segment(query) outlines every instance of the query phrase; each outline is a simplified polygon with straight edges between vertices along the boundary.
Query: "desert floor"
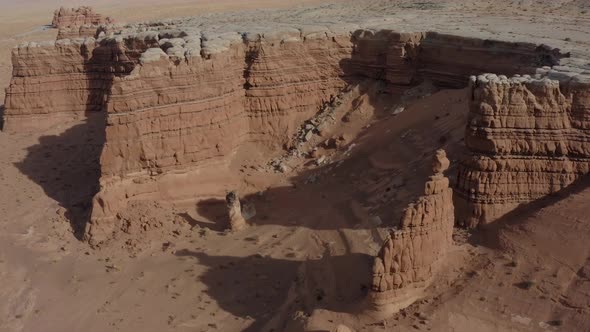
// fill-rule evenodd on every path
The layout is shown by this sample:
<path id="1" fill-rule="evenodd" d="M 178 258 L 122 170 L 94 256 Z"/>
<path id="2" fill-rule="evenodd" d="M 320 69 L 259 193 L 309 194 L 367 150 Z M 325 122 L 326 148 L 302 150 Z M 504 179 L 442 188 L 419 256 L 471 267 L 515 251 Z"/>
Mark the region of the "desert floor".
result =
<path id="1" fill-rule="evenodd" d="M 346 149 L 325 152 L 333 163 L 319 167 L 307 160 L 294 158 L 287 173 L 268 172 L 268 162 L 282 152 L 260 152 L 246 145 L 229 168 L 210 172 L 210 195 L 197 202 L 163 203 L 147 202 L 131 206 L 125 213 L 144 222 L 148 230 L 122 236 L 107 247 L 95 251 L 79 238 L 84 225 L 69 222 L 63 206 L 84 211 L 97 187 L 101 142 L 91 119 L 62 124 L 42 132 L 10 134 L 0 131 L 0 331 L 242 331 L 279 331 L 296 328 L 296 322 L 306 320 L 310 329 L 325 330 L 342 323 L 360 331 L 422 330 L 443 331 L 590 331 L 590 225 L 586 207 L 590 194 L 587 181 L 549 198 L 521 207 L 491 228 L 470 233 L 456 229 L 455 247 L 437 282 L 429 289 L 424 299 L 390 318 L 376 322 L 354 314 L 366 290 L 369 257 L 379 250 L 385 235 L 374 229 L 372 214 L 389 219 L 398 218 L 402 208 L 415 196 L 428 174 L 433 151 L 444 145 L 454 166 L 461 156 L 466 115 L 465 90 L 439 90 L 423 85 L 415 95 L 379 95 L 379 86 L 367 83 L 353 87 L 344 94 L 336 112 L 342 115 L 354 108 L 349 121 L 334 129 L 334 135 L 343 135 L 349 143 Z M 311 21 L 357 14 L 399 24 L 401 30 L 432 30 L 486 38 L 544 43 L 583 59 L 590 59 L 590 10 L 584 1 L 447 1 L 430 7 L 407 1 L 340 1 L 327 5 L 320 1 L 214 1 L 100 0 L 91 2 L 97 11 L 123 22 L 192 15 L 219 15 L 243 9 L 256 18 L 261 8 L 280 8 L 283 17 L 290 6 L 306 6 Z M 0 1 L 0 87 L 5 88 L 11 80 L 11 48 L 23 41 L 54 39 L 57 31 L 48 28 L 55 7 L 85 4 L 80 1 Z M 250 228 L 240 233 L 225 233 L 219 222 L 223 214 L 223 192 L 238 188 L 258 210 Z M 309 314 L 288 311 L 295 298 L 309 300 L 316 309 Z M 406 110 L 395 117 L 390 111 L 402 103 Z M 304 278 L 306 286 L 296 283 Z"/>

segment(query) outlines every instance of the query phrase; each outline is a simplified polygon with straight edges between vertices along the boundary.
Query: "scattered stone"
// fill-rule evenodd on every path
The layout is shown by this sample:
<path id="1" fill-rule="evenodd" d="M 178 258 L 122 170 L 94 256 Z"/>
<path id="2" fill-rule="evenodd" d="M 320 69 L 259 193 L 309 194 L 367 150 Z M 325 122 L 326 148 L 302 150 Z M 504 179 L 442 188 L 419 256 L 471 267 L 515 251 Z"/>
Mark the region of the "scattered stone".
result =
<path id="1" fill-rule="evenodd" d="M 405 110 L 405 107 L 401 106 L 400 106 L 396 107 L 396 108 L 392 110 L 391 114 L 395 116 L 396 115 L 400 114 L 401 113 Z"/>
<path id="2" fill-rule="evenodd" d="M 328 127 L 327 122 L 322 122 L 324 123 L 320 123 L 315 129 L 318 133 L 321 136 L 325 136 Z"/>
<path id="3" fill-rule="evenodd" d="M 109 264 L 105 266 L 107 270 L 107 272 L 118 271 L 120 271 L 120 269 L 117 265 L 113 264 Z"/>
<path id="4" fill-rule="evenodd" d="M 377 226 L 379 226 L 383 224 L 383 223 L 380 217 L 378 216 L 371 216 L 369 219 L 369 221 L 372 225 Z"/>
<path id="5" fill-rule="evenodd" d="M 429 316 L 423 312 L 419 312 L 415 314 L 418 319 L 423 320 L 428 320 L 429 318 Z"/>
<path id="6" fill-rule="evenodd" d="M 280 163 L 278 166 L 278 170 L 282 173 L 287 173 L 289 171 L 289 167 L 283 163 Z"/>
<path id="7" fill-rule="evenodd" d="M 251 201 L 246 201 L 245 203 L 244 201 L 241 207 L 242 215 L 246 221 L 256 216 L 256 209 L 254 203 Z"/>
<path id="8" fill-rule="evenodd" d="M 330 138 L 324 142 L 324 147 L 328 149 L 336 149 L 338 147 L 337 140 L 336 138 Z"/>
<path id="9" fill-rule="evenodd" d="M 175 244 L 171 242 L 166 242 L 164 243 L 163 243 L 162 247 L 162 251 L 164 251 L 164 252 L 175 248 Z"/>
<path id="10" fill-rule="evenodd" d="M 532 288 L 536 283 L 534 280 L 526 280 L 528 281 L 524 281 L 514 284 L 515 286 L 524 290 L 528 290 Z"/>

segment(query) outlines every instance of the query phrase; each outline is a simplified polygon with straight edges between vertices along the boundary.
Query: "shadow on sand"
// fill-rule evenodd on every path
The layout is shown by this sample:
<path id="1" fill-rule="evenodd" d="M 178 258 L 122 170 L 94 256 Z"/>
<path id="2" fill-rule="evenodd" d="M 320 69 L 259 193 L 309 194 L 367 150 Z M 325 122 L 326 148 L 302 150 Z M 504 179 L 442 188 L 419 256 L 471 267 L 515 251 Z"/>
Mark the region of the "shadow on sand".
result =
<path id="1" fill-rule="evenodd" d="M 100 168 L 100 156 L 105 142 L 106 114 L 105 105 L 115 76 L 123 76 L 132 70 L 134 65 L 133 61 L 111 62 L 112 46 L 105 42 L 90 52 L 84 44 L 80 51 L 85 58 L 84 71 L 88 84 L 87 91 L 88 95 L 81 100 L 70 101 L 74 104 L 83 102 L 84 110 L 73 109 L 72 112 L 83 111 L 86 118 L 81 124 L 77 124 L 58 135 L 43 136 L 39 138 L 39 144 L 29 147 L 27 156 L 24 160 L 16 165 L 23 173 L 42 187 L 48 196 L 58 201 L 60 205 L 66 209 L 66 216 L 70 222 L 74 235 L 81 240 L 90 217 L 93 197 L 99 190 Z"/>
<path id="2" fill-rule="evenodd" d="M 78 239 L 82 239 L 91 208 L 92 197 L 99 191 L 100 166 L 99 159 L 105 139 L 104 134 L 105 117 L 103 113 L 89 113 L 83 123 L 75 125 L 58 135 L 43 136 L 39 137 L 39 143 L 28 148 L 28 152 L 23 161 L 16 164 L 20 171 L 42 187 L 45 193 L 66 209 L 66 216 L 70 223 L 74 234 Z"/>
<path id="3" fill-rule="evenodd" d="M 293 260 L 277 259 L 259 255 L 244 257 L 214 256 L 189 250 L 180 250 L 175 254 L 181 257 L 193 257 L 200 264 L 209 268 L 199 279 L 206 285 L 208 295 L 215 300 L 222 309 L 236 316 L 253 319 L 254 323 L 243 331 L 283 331 L 285 322 L 293 319 L 289 315 L 296 310 L 301 310 L 309 314 L 314 309 L 325 309 L 338 312 L 350 312 L 359 307 L 350 305 L 360 303 L 366 294 L 371 281 L 369 277 L 371 257 L 363 254 L 355 254 L 340 256 L 325 256 L 318 260 L 297 261 Z"/>

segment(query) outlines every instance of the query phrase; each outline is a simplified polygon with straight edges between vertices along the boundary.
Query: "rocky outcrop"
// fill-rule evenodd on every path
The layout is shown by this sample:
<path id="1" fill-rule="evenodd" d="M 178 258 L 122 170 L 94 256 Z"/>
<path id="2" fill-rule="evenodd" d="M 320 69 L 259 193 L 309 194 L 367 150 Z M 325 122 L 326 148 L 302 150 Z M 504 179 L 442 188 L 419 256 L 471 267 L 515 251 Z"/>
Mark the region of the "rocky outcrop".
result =
<path id="1" fill-rule="evenodd" d="M 93 8 L 88 6 L 83 6 L 76 8 L 68 8 L 62 7 L 54 12 L 54 16 L 52 22 L 52 26 L 55 28 L 68 28 L 86 25 L 94 25 L 96 26 L 104 24 L 110 24 L 115 23 L 113 19 L 102 15 L 95 12 Z"/>
<path id="2" fill-rule="evenodd" d="M 66 8 L 62 7 L 54 12 L 54 16 L 52 22 L 52 27 L 59 29 L 58 32 L 57 40 L 64 39 L 82 38 L 91 37 L 96 37 L 100 27 L 115 24 L 114 20 L 110 17 L 106 17 L 100 14 L 96 13 L 92 7 L 84 6 L 76 8 Z"/>
<path id="3" fill-rule="evenodd" d="M 47 127 L 68 119 L 81 117 L 87 112 L 103 111 L 114 77 L 127 74 L 134 66 L 120 44 L 115 40 L 104 40 L 98 43 L 94 38 L 71 40 L 60 40 L 55 42 L 31 43 L 22 44 L 12 50 L 13 77 L 6 91 L 6 106 L 4 131 L 17 131 Z"/>
<path id="4" fill-rule="evenodd" d="M 457 36 L 432 32 L 428 32 L 420 45 L 419 57 L 419 68 L 420 76 L 430 80 L 440 86 L 454 88 L 466 87 L 470 75 L 476 75 L 487 72 L 510 76 L 516 74 L 534 74 L 537 68 L 543 66 L 553 66 L 559 64 L 560 57 L 567 56 L 560 53 L 558 49 L 553 49 L 545 45 L 538 45 L 522 42 L 509 42 Z"/>
<path id="5" fill-rule="evenodd" d="M 489 74 L 472 77 L 470 86 L 471 94 L 469 119 L 466 131 L 465 142 L 471 154 L 460 166 L 457 183 L 459 222 L 470 227 L 490 223 L 519 206 L 558 191 L 590 172 L 590 136 L 588 132 L 590 125 L 590 72 L 584 70 L 557 66 L 552 69 L 547 67 L 538 70 L 535 76 L 522 75 L 510 78 Z"/>
<path id="6" fill-rule="evenodd" d="M 315 113 L 344 87 L 369 79 L 379 80 L 394 90 L 406 89 L 425 79 L 434 79 L 442 85 L 461 85 L 461 77 L 487 67 L 476 60 L 490 48 L 499 53 L 497 44 L 422 32 L 400 33 L 390 30 L 361 29 L 353 25 L 343 25 L 255 30 L 246 33 L 201 31 L 192 26 L 175 28 L 167 23 L 129 26 L 92 38 L 64 40 L 40 44 L 32 43 L 21 45 L 13 51 L 14 73 L 6 95 L 5 130 L 11 131 L 48 126 L 63 121 L 64 117 L 79 117 L 88 112 L 107 112 L 106 139 L 101 158 L 101 190 L 95 199 L 88 234 L 103 234 L 95 238 L 107 238 L 117 213 L 132 199 L 190 199 L 198 195 L 195 191 L 174 189 L 180 185 L 200 187 L 199 170 L 227 165 L 241 145 L 254 143 L 262 147 L 279 147 L 288 142 L 300 124 Z M 503 66 L 490 60 L 490 68 L 511 72 L 547 58 L 546 54 L 554 51 L 527 44 L 514 46 L 508 43 L 502 50 Z M 446 58 L 445 75 L 434 75 L 428 62 Z M 450 52 L 450 43 L 458 48 L 476 44 L 461 57 Z"/>
<path id="7" fill-rule="evenodd" d="M 446 255 L 452 243 L 452 236 L 454 221 L 453 192 L 449 185 L 449 180 L 442 173 L 449 168 L 449 161 L 444 150 L 438 150 L 433 160 L 433 170 L 435 174 L 429 178 L 425 185 L 424 196 L 420 197 L 406 208 L 398 228 L 391 231 L 390 236 L 374 260 L 372 272 L 373 280 L 369 300 L 376 310 L 389 312 L 398 310 L 410 304 L 420 297 L 422 291 L 432 279 L 439 261 Z"/>
<path id="8" fill-rule="evenodd" d="M 247 227 L 246 221 L 242 213 L 242 207 L 240 201 L 239 195 L 236 191 L 232 191 L 226 195 L 226 203 L 228 215 L 228 225 L 230 230 L 235 231 L 239 231 Z"/>

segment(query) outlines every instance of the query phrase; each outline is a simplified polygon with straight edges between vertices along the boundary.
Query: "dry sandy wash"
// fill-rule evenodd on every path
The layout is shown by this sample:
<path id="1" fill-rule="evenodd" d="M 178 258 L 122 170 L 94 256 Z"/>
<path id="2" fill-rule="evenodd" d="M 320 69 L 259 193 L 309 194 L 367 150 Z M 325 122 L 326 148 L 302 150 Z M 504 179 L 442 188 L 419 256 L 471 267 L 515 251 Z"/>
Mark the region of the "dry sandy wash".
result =
<path id="1" fill-rule="evenodd" d="M 98 1 L 65 1 L 0 0 L 0 126 L 0 332 L 29 331 L 582 331 L 590 331 L 590 208 L 590 3 L 584 0 L 414 1 L 397 0 L 319 1 L 158 0 Z"/>

